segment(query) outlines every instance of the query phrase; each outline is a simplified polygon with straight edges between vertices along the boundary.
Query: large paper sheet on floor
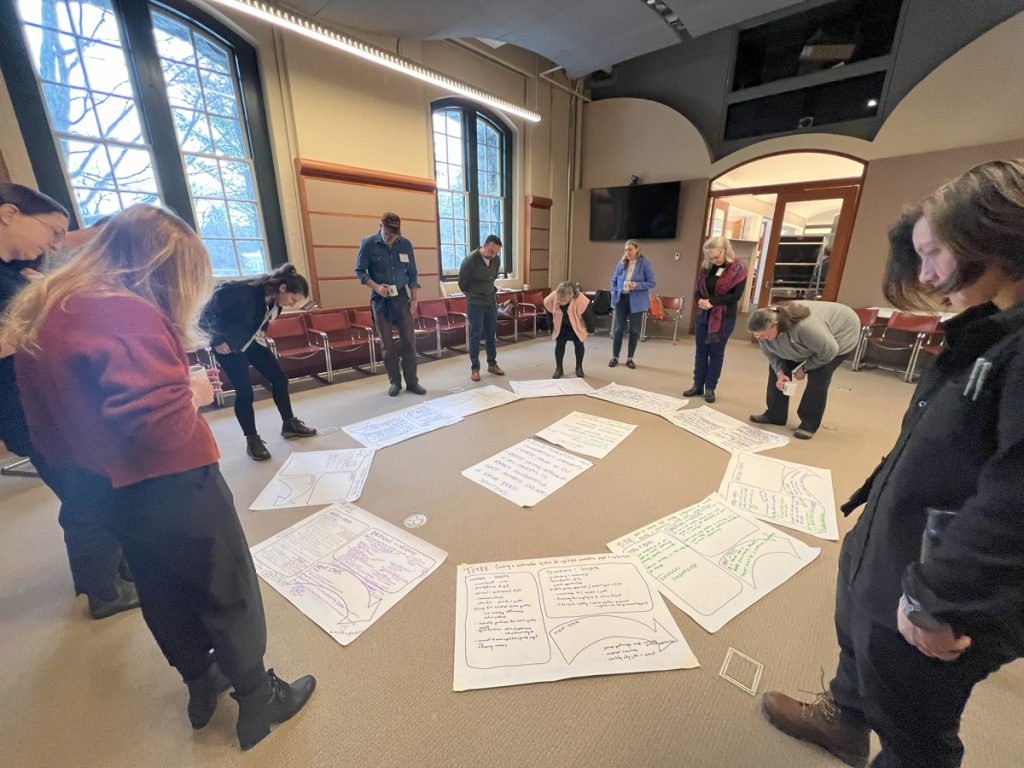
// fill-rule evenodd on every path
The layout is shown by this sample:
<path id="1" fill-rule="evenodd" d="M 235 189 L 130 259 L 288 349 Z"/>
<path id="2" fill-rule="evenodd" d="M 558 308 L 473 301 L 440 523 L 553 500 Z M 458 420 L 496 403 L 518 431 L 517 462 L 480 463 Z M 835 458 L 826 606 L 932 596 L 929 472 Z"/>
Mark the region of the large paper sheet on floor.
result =
<path id="1" fill-rule="evenodd" d="M 603 458 L 636 429 L 636 425 L 621 422 L 585 413 L 575 411 L 537 433 L 538 437 L 578 453 L 599 458 Z"/>
<path id="2" fill-rule="evenodd" d="M 753 453 L 785 446 L 789 443 L 789 438 L 748 424 L 721 413 L 707 406 L 694 409 L 674 411 L 662 415 L 671 423 L 729 452 L 744 452 Z"/>
<path id="3" fill-rule="evenodd" d="M 592 466 L 591 462 L 534 439 L 527 439 L 463 471 L 462 475 L 522 507 L 532 507 L 578 475 Z"/>
<path id="4" fill-rule="evenodd" d="M 461 421 L 461 417 L 451 415 L 435 409 L 428 404 L 421 404 L 342 427 L 345 432 L 368 448 L 378 449 L 392 445 L 405 440 Z"/>
<path id="5" fill-rule="evenodd" d="M 292 453 L 269 483 L 250 506 L 249 510 L 262 510 L 327 504 L 340 501 L 354 501 L 359 498 L 372 463 L 374 450 L 358 449 L 299 452 Z"/>
<path id="6" fill-rule="evenodd" d="M 688 400 L 676 398 L 658 393 L 627 386 L 622 386 L 615 383 L 611 383 L 588 394 L 589 396 L 657 415 L 661 415 L 682 408 L 687 404 Z"/>
<path id="7" fill-rule="evenodd" d="M 447 556 L 446 552 L 384 521 L 355 505 L 333 504 L 303 520 L 251 549 L 257 574 L 343 646 L 349 644 L 442 564 Z"/>
<path id="8" fill-rule="evenodd" d="M 429 401 L 428 405 L 432 408 L 451 417 L 463 417 L 506 404 L 520 399 L 519 395 L 495 385 L 489 385 L 476 389 L 471 389 Z"/>
<path id="9" fill-rule="evenodd" d="M 699 665 L 664 603 L 656 585 L 633 558 L 600 554 L 588 556 L 460 565 L 457 572 L 454 685 L 456 691 L 524 684 L 587 676 L 691 668 Z"/>
<path id="10" fill-rule="evenodd" d="M 792 463 L 755 454 L 736 453 L 732 456 L 718 493 L 735 507 L 764 520 L 833 541 L 839 539 L 832 479 L 830 470 Z"/>
<path id="11" fill-rule="evenodd" d="M 663 595 L 709 632 L 715 632 L 741 612 L 791 577 L 817 557 L 820 551 L 734 508 L 715 493 L 700 502 L 672 514 L 608 544 L 612 552 L 635 555 L 648 573 L 658 582 Z"/>
<path id="12" fill-rule="evenodd" d="M 594 388 L 584 380 L 577 378 L 567 379 L 547 379 L 524 381 L 510 381 L 510 386 L 521 398 L 549 397 L 567 395 L 585 395 L 593 392 Z"/>

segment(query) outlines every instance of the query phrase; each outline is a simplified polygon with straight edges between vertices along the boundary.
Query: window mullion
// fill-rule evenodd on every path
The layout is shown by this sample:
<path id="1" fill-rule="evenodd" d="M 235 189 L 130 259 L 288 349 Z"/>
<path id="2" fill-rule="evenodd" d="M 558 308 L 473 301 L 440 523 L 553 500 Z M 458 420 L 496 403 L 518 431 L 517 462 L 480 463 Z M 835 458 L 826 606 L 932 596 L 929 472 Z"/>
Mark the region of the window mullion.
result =
<path id="1" fill-rule="evenodd" d="M 183 164 L 174 127 L 173 117 L 167 97 L 159 58 L 153 33 L 153 26 L 148 0 L 111 0 L 121 19 L 127 57 L 136 80 L 142 122 L 148 133 L 158 183 L 164 202 L 194 228 L 196 223 Z"/>
<path id="2" fill-rule="evenodd" d="M 464 110 L 464 135 L 466 159 L 466 183 L 468 195 L 469 234 L 470 246 L 475 242 L 478 246 L 482 244 L 480 228 L 477 146 L 476 113 L 469 110 Z"/>

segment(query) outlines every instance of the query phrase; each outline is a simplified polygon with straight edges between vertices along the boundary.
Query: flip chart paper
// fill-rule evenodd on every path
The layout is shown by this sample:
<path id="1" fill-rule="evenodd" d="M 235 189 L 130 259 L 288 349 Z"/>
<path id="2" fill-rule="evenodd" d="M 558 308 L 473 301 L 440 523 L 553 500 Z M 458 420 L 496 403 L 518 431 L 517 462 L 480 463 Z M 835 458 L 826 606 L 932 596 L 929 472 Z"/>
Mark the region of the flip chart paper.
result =
<path id="1" fill-rule="evenodd" d="M 460 691 L 599 675 L 691 668 L 699 665 L 660 596 L 656 585 L 633 558 L 614 555 L 598 555 L 462 565 L 457 570 L 454 690 Z"/>
<path id="2" fill-rule="evenodd" d="M 560 379 L 559 380 L 549 379 L 522 381 L 509 381 L 514 392 L 523 398 L 547 397 L 569 395 L 584 395 L 594 392 L 593 387 L 584 380 L 576 378 Z"/>
<path id="3" fill-rule="evenodd" d="M 537 433 L 537 436 L 572 451 L 599 458 L 603 458 L 629 435 L 637 426 L 585 413 L 574 411 L 557 422 Z"/>
<path id="4" fill-rule="evenodd" d="M 731 506 L 715 493 L 700 502 L 678 511 L 608 544 L 609 549 L 615 553 L 635 555 L 644 568 L 658 583 L 663 595 L 709 632 L 715 633 L 730 620 L 813 561 L 821 552 Z"/>
<path id="5" fill-rule="evenodd" d="M 593 465 L 588 461 L 534 439 L 527 439 L 463 471 L 462 475 L 522 507 L 532 507 L 578 475 Z"/>
<path id="6" fill-rule="evenodd" d="M 755 454 L 736 453 L 732 456 L 718 493 L 735 507 L 764 520 L 833 541 L 839 539 L 832 479 L 830 470 L 792 463 Z"/>
<path id="7" fill-rule="evenodd" d="M 695 409 L 675 411 L 663 414 L 663 417 L 675 425 L 729 452 L 743 452 L 754 453 L 784 446 L 789 443 L 789 438 L 748 424 L 719 412 L 707 406 L 702 406 Z"/>
<path id="8" fill-rule="evenodd" d="M 332 504 L 251 549 L 256 571 L 270 585 L 341 644 L 348 645 L 443 563 L 448 553 L 352 504 Z"/>
<path id="9" fill-rule="evenodd" d="M 360 496 L 374 456 L 374 450 L 363 449 L 293 452 L 249 508 L 251 511 L 327 504 L 338 501 L 356 501 Z"/>
<path id="10" fill-rule="evenodd" d="M 462 418 L 485 410 L 503 405 L 521 399 L 514 393 L 495 385 L 489 385 L 481 388 L 467 390 L 451 395 L 431 400 L 427 403 L 431 408 L 451 417 Z"/>
<path id="11" fill-rule="evenodd" d="M 450 415 L 435 409 L 430 404 L 422 404 L 345 426 L 343 431 L 368 448 L 379 449 L 460 421 L 461 417 Z"/>
<path id="12" fill-rule="evenodd" d="M 688 400 L 673 397 L 632 387 L 611 383 L 588 394 L 592 397 L 657 415 L 661 415 L 682 408 L 687 404 Z"/>

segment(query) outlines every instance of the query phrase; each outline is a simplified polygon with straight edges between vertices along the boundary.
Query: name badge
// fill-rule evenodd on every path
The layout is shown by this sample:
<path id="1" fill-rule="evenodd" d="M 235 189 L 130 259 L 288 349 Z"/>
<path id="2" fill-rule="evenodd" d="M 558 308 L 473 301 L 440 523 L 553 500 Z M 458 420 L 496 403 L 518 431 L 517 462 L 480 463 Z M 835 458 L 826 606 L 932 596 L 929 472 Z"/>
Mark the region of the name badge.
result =
<path id="1" fill-rule="evenodd" d="M 404 263 L 408 263 L 410 261 L 410 257 L 408 253 L 401 253 L 399 254 L 400 262 Z"/>
<path id="2" fill-rule="evenodd" d="M 716 270 L 716 277 L 718 277 L 722 276 L 726 268 L 722 267 L 721 267 Z"/>

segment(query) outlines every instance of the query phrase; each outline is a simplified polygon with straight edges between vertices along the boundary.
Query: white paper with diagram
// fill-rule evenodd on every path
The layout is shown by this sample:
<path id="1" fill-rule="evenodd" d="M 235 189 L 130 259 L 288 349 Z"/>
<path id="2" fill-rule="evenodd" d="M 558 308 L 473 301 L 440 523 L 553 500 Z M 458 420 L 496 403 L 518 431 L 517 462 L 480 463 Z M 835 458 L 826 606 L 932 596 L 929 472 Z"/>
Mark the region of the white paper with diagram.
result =
<path id="1" fill-rule="evenodd" d="M 332 504 L 250 549 L 258 575 L 341 644 L 348 645 L 442 564 L 447 556 L 446 552 L 352 504 Z"/>
<path id="2" fill-rule="evenodd" d="M 832 478 L 830 470 L 789 462 L 751 453 L 734 453 L 719 488 L 719 494 L 735 507 L 758 518 L 832 541 L 838 540 L 838 528 Z"/>
<path id="3" fill-rule="evenodd" d="M 657 415 L 661 415 L 684 407 L 690 401 L 633 387 L 619 385 L 613 382 L 588 394 L 592 397 Z"/>
<path id="4" fill-rule="evenodd" d="M 715 493 L 700 502 L 665 517 L 608 544 L 609 549 L 616 553 L 634 555 L 659 585 L 663 595 L 709 632 L 715 632 L 741 612 L 783 583 L 816 558 L 820 551 L 736 509 Z"/>
<path id="5" fill-rule="evenodd" d="M 679 410 L 662 414 L 664 418 L 673 424 L 731 453 L 742 452 L 753 453 L 785 446 L 789 443 L 789 438 L 738 420 L 705 405 L 695 409 Z"/>
<path id="6" fill-rule="evenodd" d="M 334 502 L 355 501 L 360 496 L 374 456 L 372 448 L 295 452 L 291 454 L 272 479 L 250 506 L 249 510 L 264 510 L 329 504 Z"/>
<path id="7" fill-rule="evenodd" d="M 635 559 L 619 555 L 596 555 L 462 565 L 457 570 L 454 682 L 454 691 L 507 686 L 588 676 L 692 668 L 699 664 L 672 618 L 654 583 Z"/>

